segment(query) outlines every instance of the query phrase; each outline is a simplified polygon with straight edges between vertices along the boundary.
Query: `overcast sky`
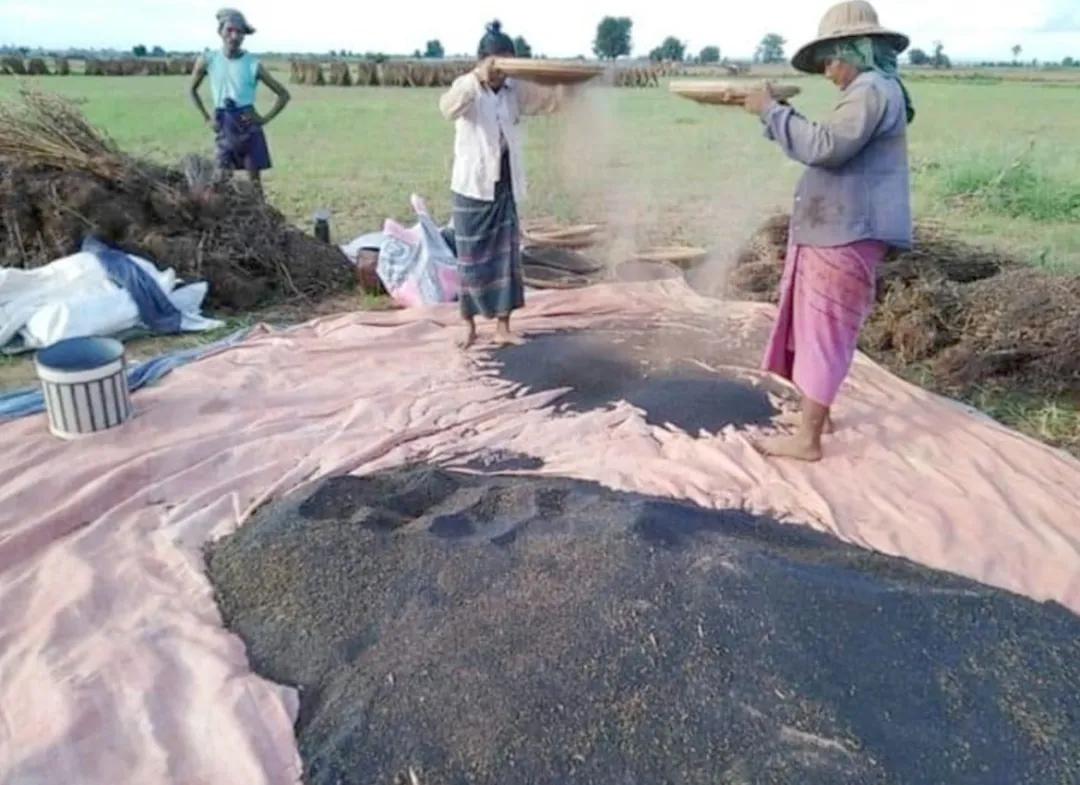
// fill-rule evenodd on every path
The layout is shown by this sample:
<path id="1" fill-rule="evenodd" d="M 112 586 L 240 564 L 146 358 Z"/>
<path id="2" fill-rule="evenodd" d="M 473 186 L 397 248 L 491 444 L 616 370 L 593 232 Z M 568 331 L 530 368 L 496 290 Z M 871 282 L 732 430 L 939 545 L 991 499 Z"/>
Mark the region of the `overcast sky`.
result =
<path id="1" fill-rule="evenodd" d="M 830 3 L 793 0 L 721 3 L 711 0 L 544 0 L 530 3 L 483 0 L 357 0 L 299 3 L 289 0 L 235 0 L 259 32 L 248 41 L 254 51 L 379 51 L 408 54 L 433 38 L 441 39 L 448 53 L 473 53 L 486 21 L 497 16 L 511 35 L 524 35 L 536 53 L 559 57 L 590 53 L 597 22 L 605 15 L 632 17 L 634 54 L 644 54 L 670 34 L 686 41 L 694 54 L 707 45 L 716 45 L 729 57 L 749 56 L 764 33 L 777 31 L 789 41 L 787 53 L 814 35 L 820 16 Z M 1011 59 L 1010 47 L 1021 44 L 1024 58 L 1060 59 L 1066 56 L 1080 57 L 1080 0 L 959 0 L 880 0 L 876 4 L 884 25 L 909 34 L 915 46 L 929 48 L 935 39 L 942 40 L 953 59 Z M 127 49 L 138 43 L 180 50 L 194 50 L 216 45 L 214 16 L 221 0 L 109 0 L 101 4 L 81 0 L 0 0 L 0 43 L 56 48 L 69 46 Z"/>

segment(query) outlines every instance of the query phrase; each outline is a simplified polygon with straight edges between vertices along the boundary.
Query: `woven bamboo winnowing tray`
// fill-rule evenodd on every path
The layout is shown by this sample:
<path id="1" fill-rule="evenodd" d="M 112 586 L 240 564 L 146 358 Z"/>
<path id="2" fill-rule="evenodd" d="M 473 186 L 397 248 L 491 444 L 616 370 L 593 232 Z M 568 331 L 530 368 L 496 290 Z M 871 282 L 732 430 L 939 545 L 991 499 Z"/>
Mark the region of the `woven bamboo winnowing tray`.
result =
<path id="1" fill-rule="evenodd" d="M 753 82 L 709 81 L 674 81 L 669 84 L 670 91 L 678 95 L 700 103 L 715 105 L 742 106 L 750 89 L 758 85 Z M 772 85 L 772 91 L 777 100 L 788 100 L 801 92 L 800 88 L 789 85 Z"/>
<path id="2" fill-rule="evenodd" d="M 577 62 L 550 60 L 540 60 L 529 58 L 497 58 L 494 64 L 496 68 L 508 76 L 550 86 L 577 84 L 591 80 L 603 72 L 603 66 L 592 64 Z"/>

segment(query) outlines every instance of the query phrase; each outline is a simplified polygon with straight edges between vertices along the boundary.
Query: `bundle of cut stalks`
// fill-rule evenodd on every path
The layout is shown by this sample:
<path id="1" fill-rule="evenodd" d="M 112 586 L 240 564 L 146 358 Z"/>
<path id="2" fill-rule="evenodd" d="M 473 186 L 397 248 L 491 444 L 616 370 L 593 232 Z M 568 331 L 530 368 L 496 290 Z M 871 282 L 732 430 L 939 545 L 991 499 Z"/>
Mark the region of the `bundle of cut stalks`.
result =
<path id="1" fill-rule="evenodd" d="M 95 236 L 123 250 L 175 270 L 183 280 L 204 280 L 210 283 L 209 307 L 245 310 L 289 298 L 316 299 L 353 286 L 354 272 L 337 246 L 321 242 L 290 225 L 283 216 L 243 182 L 218 181 L 211 161 L 188 162 L 182 170 L 145 162 L 124 154 L 108 137 L 90 125 L 73 104 L 60 98 L 24 91 L 20 102 L 0 104 L 0 265 L 31 269 L 78 251 L 86 236 Z"/>
<path id="2" fill-rule="evenodd" d="M 352 80 L 348 62 L 335 61 L 330 63 L 329 70 L 329 84 L 336 86 L 352 86 Z"/>
<path id="3" fill-rule="evenodd" d="M 150 177 L 133 160 L 121 153 L 114 142 L 91 125 L 72 102 L 61 97 L 23 88 L 20 92 L 20 102 L 0 102 L 0 164 L 19 169 L 42 168 L 68 171 L 77 170 L 119 183 L 129 180 L 150 181 Z M 164 182 L 149 182 L 162 195 L 179 198 L 177 190 Z"/>
<path id="4" fill-rule="evenodd" d="M 58 97 L 24 89 L 20 93 L 21 103 L 10 102 L 0 104 L 0 161 L 12 164 L 65 168 L 76 168 L 110 177 L 121 173 L 124 163 L 115 144 L 92 127 L 70 102 Z"/>
<path id="5" fill-rule="evenodd" d="M 914 364 L 927 364 L 932 389 L 951 394 L 987 384 L 1003 384 L 1025 394 L 1080 394 L 1080 279 L 1023 266 L 1000 252 L 971 245 L 930 223 L 915 226 L 915 249 L 892 253 L 878 268 L 878 302 L 859 340 L 864 351 L 901 373 Z M 776 302 L 788 244 L 789 216 L 781 214 L 768 219 L 746 244 L 728 281 L 734 298 Z"/>
<path id="6" fill-rule="evenodd" d="M 51 74 L 44 59 L 40 58 L 34 58 L 29 60 L 27 67 L 27 74 L 33 76 L 47 76 Z"/>
<path id="7" fill-rule="evenodd" d="M 5 73 L 12 75 L 20 76 L 27 75 L 26 67 L 24 62 L 21 58 L 11 57 L 10 56 L 2 59 L 0 63 L 3 67 Z"/>

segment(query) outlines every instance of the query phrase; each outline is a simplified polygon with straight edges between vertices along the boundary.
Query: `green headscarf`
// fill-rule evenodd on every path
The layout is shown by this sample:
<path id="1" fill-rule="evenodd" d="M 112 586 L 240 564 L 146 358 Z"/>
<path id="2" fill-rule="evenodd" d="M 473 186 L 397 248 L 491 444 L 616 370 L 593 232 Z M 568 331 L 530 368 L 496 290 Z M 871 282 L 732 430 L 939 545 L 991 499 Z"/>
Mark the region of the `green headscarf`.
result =
<path id="1" fill-rule="evenodd" d="M 904 96 L 907 120 L 909 124 L 914 120 L 915 110 L 908 92 L 899 76 L 898 53 L 888 39 L 874 36 L 861 36 L 863 37 L 845 38 L 821 44 L 816 53 L 817 59 L 823 64 L 832 59 L 838 59 L 850 64 L 861 72 L 874 71 L 897 81 Z"/>

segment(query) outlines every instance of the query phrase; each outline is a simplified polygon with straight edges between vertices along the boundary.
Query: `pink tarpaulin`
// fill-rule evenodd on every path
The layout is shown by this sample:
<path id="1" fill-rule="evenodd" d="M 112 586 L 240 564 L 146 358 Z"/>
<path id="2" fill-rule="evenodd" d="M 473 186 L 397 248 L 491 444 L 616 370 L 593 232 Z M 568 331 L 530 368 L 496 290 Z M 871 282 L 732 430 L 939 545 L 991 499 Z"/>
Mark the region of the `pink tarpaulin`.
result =
<path id="1" fill-rule="evenodd" d="M 839 433 L 828 442 L 825 462 L 809 465 L 763 459 L 751 446 L 752 429 L 693 435 L 649 425 L 629 403 L 572 415 L 548 407 L 557 393 L 507 395 L 509 385 L 477 358 L 451 349 L 456 309 L 341 315 L 280 333 L 261 332 L 239 346 L 176 371 L 162 385 L 136 394 L 137 417 L 128 426 L 84 442 L 66 444 L 50 437 L 40 416 L 0 426 L 5 461 L 0 469 L 0 783 L 296 784 L 301 768 L 292 732 L 297 695 L 250 673 L 241 642 L 224 630 L 203 570 L 200 546 L 233 530 L 262 502 L 326 475 L 375 469 L 495 447 L 540 457 L 546 473 L 596 480 L 613 488 L 683 498 L 711 507 L 739 506 L 801 521 L 853 543 L 1080 610 L 1080 463 L 954 404 L 903 383 L 860 355 L 836 407 Z M 721 303 L 697 297 L 680 283 L 600 287 L 535 296 L 516 324 L 526 331 L 579 328 L 610 318 L 681 320 L 706 317 L 732 333 L 765 344 L 773 310 L 765 306 Z"/>

